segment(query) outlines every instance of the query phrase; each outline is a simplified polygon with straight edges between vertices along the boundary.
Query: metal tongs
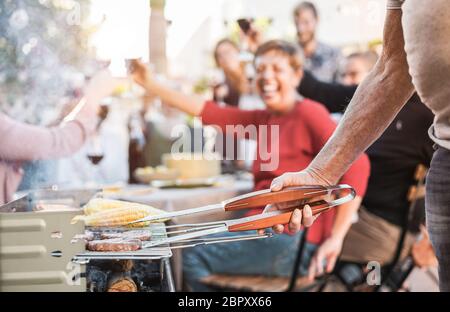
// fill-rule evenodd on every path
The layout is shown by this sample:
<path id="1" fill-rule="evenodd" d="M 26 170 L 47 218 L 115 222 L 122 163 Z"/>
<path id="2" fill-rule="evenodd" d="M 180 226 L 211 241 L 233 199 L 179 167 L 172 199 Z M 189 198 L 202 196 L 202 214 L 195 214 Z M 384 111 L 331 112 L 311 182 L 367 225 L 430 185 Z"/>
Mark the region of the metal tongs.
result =
<path id="1" fill-rule="evenodd" d="M 218 204 L 211 205 L 146 217 L 130 223 L 136 223 L 171 219 L 172 218 L 217 210 L 226 211 L 234 211 L 252 208 L 264 207 L 268 205 L 278 205 L 279 210 L 266 212 L 243 218 L 213 222 L 173 225 L 167 226 L 166 229 L 184 228 L 180 230 L 168 231 L 169 237 L 149 242 L 143 245 L 143 248 L 148 248 L 168 244 L 173 248 L 190 247 L 199 245 L 230 241 L 254 239 L 270 237 L 272 233 L 266 233 L 262 235 L 244 235 L 237 237 L 209 238 L 199 238 L 208 235 L 226 232 L 236 232 L 269 228 L 277 224 L 287 224 L 296 208 L 302 209 L 305 205 L 310 205 L 313 215 L 327 211 L 333 207 L 338 206 L 353 200 L 356 194 L 351 186 L 343 184 L 334 186 L 307 186 L 289 187 L 277 192 L 273 192 L 269 189 L 253 192 L 226 200 Z M 176 244 L 184 244 L 179 246 Z"/>

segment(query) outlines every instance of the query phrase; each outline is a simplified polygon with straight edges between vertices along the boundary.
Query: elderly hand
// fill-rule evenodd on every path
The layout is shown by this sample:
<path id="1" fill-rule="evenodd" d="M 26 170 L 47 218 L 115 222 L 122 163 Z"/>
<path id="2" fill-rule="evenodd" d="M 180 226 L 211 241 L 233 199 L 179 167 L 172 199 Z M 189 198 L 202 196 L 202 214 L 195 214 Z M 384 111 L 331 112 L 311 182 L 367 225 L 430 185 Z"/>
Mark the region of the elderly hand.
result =
<path id="1" fill-rule="evenodd" d="M 288 229 L 291 233 L 295 233 L 300 230 L 302 225 L 308 227 L 312 225 L 315 220 L 320 214 L 313 216 L 311 207 L 309 205 L 305 205 L 302 210 L 298 208 L 294 210 L 288 225 Z M 283 204 L 269 205 L 266 207 L 263 213 L 276 210 L 283 210 L 289 208 L 291 208 L 296 204 L 290 203 L 289 206 Z M 277 234 L 282 234 L 285 229 L 284 225 L 279 224 L 274 226 L 273 226 L 272 230 Z M 261 229 L 257 232 L 262 235 L 265 231 L 265 229 Z"/>
<path id="2" fill-rule="evenodd" d="M 286 173 L 274 179 L 271 185 L 271 190 L 275 192 L 281 190 L 286 187 L 292 186 L 311 185 L 322 185 L 327 186 L 332 184 L 321 177 L 311 169 L 307 169 L 299 172 L 292 172 Z M 299 231 L 302 225 L 308 227 L 312 225 L 315 220 L 320 214 L 313 216 L 310 206 L 306 205 L 302 210 L 298 209 L 295 209 L 288 225 L 289 230 L 294 233 Z M 275 233 L 279 234 L 284 231 L 284 225 L 276 225 L 272 228 Z M 277 209 L 281 210 L 286 209 L 285 205 L 279 205 L 268 206 L 265 210 L 270 210 Z M 259 233 L 264 232 L 261 229 Z M 291 203 L 289 207 L 293 207 Z"/>

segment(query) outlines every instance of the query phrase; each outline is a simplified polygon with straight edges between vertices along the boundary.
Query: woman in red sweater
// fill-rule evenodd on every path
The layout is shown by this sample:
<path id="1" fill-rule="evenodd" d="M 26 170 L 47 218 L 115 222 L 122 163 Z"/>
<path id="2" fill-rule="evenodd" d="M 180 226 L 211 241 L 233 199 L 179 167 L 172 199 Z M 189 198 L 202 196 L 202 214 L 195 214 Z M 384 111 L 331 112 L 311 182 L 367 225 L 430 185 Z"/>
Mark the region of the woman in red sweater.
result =
<path id="1" fill-rule="evenodd" d="M 299 171 L 307 166 L 333 133 L 336 125 L 325 108 L 320 104 L 301 97 L 295 90 L 300 82 L 303 74 L 303 57 L 295 45 L 279 40 L 274 40 L 261 45 L 255 54 L 256 88 L 267 108 L 263 110 L 244 111 L 233 107 L 220 107 L 212 102 L 204 102 L 197 98 L 184 95 L 157 82 L 145 66 L 139 63 L 135 64 L 134 79 L 150 93 L 160 97 L 163 102 L 196 116 L 200 116 L 204 124 L 213 124 L 225 131 L 237 128 L 229 126 L 255 126 L 257 130 L 258 152 L 253 167 L 255 190 L 269 188 L 272 180 L 283 173 Z M 295 235 L 278 235 L 271 239 L 205 246 L 194 248 L 184 253 L 184 271 L 188 284 L 195 290 L 208 290 L 199 281 L 204 277 L 216 273 L 239 274 L 290 275 L 300 233 Z M 343 240 L 352 222 L 352 216 L 356 213 L 366 189 L 370 169 L 367 157 L 363 155 L 359 160 L 355 162 L 343 177 L 340 183 L 346 183 L 354 187 L 358 196 L 351 202 L 336 208 L 336 212 L 326 213 L 317 220 L 313 228 L 322 229 L 320 222 L 325 223 L 333 216 L 328 233 L 316 231 L 309 239 L 307 250 L 310 255 L 314 254 L 315 259 L 312 263 L 327 261 L 326 270 L 330 272 L 340 252 Z M 302 212 L 296 209 L 292 218 L 298 220 L 289 224 L 312 225 L 311 208 L 305 207 Z M 301 272 L 306 273 L 305 266 L 309 264 L 310 257 L 304 257 L 305 261 L 302 265 Z M 318 270 L 311 267 L 310 277 Z M 289 228 L 290 231 L 296 232 L 299 228 Z M 263 155 L 267 150 L 270 157 Z"/>

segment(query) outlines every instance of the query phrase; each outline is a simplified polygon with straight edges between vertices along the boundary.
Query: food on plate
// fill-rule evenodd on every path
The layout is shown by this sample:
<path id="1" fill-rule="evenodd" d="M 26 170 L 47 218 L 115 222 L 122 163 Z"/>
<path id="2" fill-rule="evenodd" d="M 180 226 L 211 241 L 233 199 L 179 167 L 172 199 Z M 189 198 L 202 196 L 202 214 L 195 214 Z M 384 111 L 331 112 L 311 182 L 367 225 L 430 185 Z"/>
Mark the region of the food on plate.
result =
<path id="1" fill-rule="evenodd" d="M 162 158 L 164 165 L 171 169 L 176 169 L 179 173 L 179 179 L 186 179 L 207 178 L 219 176 L 221 173 L 221 159 L 220 155 L 213 153 L 209 153 L 204 154 L 198 153 L 173 153 L 169 154 L 164 154 Z"/>
<path id="2" fill-rule="evenodd" d="M 142 183 L 149 183 L 155 180 L 172 180 L 178 177 L 179 173 L 177 169 L 171 169 L 164 166 L 158 166 L 154 168 L 152 167 L 137 168 L 134 173 L 135 178 Z"/>
<path id="3" fill-rule="evenodd" d="M 157 166 L 154 168 L 149 166 L 141 168 L 137 168 L 136 171 L 137 174 L 145 174 L 162 173 L 166 173 L 171 172 L 171 169 L 170 169 L 165 166 L 159 165 L 161 166 Z"/>
<path id="4" fill-rule="evenodd" d="M 140 175 L 144 175 L 153 174 L 155 171 L 156 170 L 152 167 L 146 166 L 148 167 L 138 168 L 136 170 L 136 174 Z"/>
<path id="5" fill-rule="evenodd" d="M 142 245 L 140 239 L 129 239 L 127 240 L 119 238 L 113 239 L 96 240 L 87 242 L 87 249 L 91 251 L 108 252 L 122 252 L 135 251 L 140 249 Z"/>
<path id="6" fill-rule="evenodd" d="M 136 196 L 144 196 L 153 193 L 155 190 L 155 188 L 149 187 L 139 187 L 134 186 L 130 187 L 123 187 L 115 189 L 109 189 L 111 188 L 106 189 L 104 188 L 101 193 L 101 197 L 105 199 L 108 198 L 113 199 L 125 197 Z"/>

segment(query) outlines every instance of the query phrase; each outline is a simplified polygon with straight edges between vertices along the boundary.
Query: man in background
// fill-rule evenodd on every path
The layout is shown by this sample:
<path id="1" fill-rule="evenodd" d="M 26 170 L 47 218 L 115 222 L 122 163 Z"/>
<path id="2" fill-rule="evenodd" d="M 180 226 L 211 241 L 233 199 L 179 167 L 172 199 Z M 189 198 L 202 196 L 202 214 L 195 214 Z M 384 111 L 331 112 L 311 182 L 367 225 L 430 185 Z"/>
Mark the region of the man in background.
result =
<path id="1" fill-rule="evenodd" d="M 317 40 L 316 33 L 319 19 L 318 12 L 314 4 L 310 2 L 302 2 L 296 6 L 293 13 L 297 34 L 298 42 L 303 51 L 305 59 L 305 69 L 311 72 L 318 79 L 326 82 L 330 82 L 335 80 L 341 54 L 339 50 Z"/>

